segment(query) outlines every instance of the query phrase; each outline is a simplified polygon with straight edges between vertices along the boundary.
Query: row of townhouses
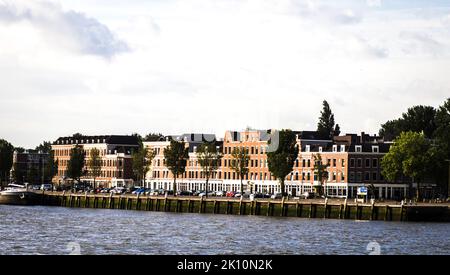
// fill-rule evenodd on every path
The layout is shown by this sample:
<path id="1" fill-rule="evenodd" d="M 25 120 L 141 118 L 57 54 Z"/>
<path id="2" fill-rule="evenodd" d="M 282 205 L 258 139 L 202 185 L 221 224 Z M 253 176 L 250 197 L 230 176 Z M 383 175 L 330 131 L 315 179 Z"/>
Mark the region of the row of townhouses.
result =
<path id="1" fill-rule="evenodd" d="M 294 196 L 307 192 L 314 191 L 320 184 L 314 172 L 314 155 L 320 154 L 324 163 L 328 163 L 328 178 L 323 185 L 327 195 L 333 197 L 355 197 L 357 193 L 357 188 L 363 186 L 374 188 L 376 196 L 380 198 L 400 198 L 406 196 L 410 182 L 409 178 L 401 178 L 395 183 L 386 181 L 381 173 L 381 159 L 389 150 L 391 142 L 385 142 L 377 136 L 351 134 L 335 137 L 331 140 L 319 139 L 316 131 L 296 131 L 297 144 L 299 148 L 299 153 L 294 165 L 293 170 L 286 178 L 286 184 L 287 192 Z M 177 190 L 205 190 L 205 178 L 197 159 L 196 149 L 199 145 L 207 141 L 214 141 L 223 155 L 219 168 L 212 176 L 209 181 L 208 190 L 217 191 L 240 191 L 240 180 L 238 175 L 231 169 L 232 153 L 234 147 L 247 147 L 250 156 L 249 171 L 244 180 L 244 189 L 253 192 L 276 193 L 281 191 L 278 182 L 271 174 L 268 168 L 267 155 L 271 130 L 245 130 L 243 131 L 227 131 L 223 139 L 216 139 L 215 135 L 205 134 L 186 134 L 164 138 L 157 141 L 143 142 L 144 146 L 155 151 L 156 155 L 151 164 L 145 180 L 146 188 L 171 190 L 173 186 L 173 175 L 165 165 L 164 154 L 164 149 L 169 146 L 171 138 L 184 142 L 189 148 L 189 158 L 186 168 L 186 172 L 177 179 Z M 59 164 L 58 173 L 52 181 L 58 184 L 64 184 L 67 179 L 66 169 L 69 158 L 70 149 L 77 145 L 82 146 L 86 154 L 86 162 L 89 156 L 89 150 L 96 148 L 100 150 L 102 161 L 101 176 L 95 180 L 100 185 L 105 187 L 128 186 L 135 184 L 133 180 L 131 152 L 139 146 L 139 142 L 136 136 L 111 136 L 60 137 L 51 145 Z M 94 181 L 86 175 L 82 180 L 88 182 Z"/>

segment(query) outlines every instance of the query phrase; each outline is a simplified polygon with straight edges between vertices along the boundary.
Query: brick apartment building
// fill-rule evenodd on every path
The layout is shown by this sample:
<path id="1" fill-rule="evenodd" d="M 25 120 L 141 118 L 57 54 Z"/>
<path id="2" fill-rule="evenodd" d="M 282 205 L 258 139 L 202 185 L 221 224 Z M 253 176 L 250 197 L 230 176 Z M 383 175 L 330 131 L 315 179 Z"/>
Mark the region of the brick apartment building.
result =
<path id="1" fill-rule="evenodd" d="M 99 150 L 102 163 L 101 170 L 101 175 L 96 180 L 96 185 L 105 187 L 133 185 L 132 159 L 131 155 L 133 150 L 139 148 L 139 142 L 137 136 L 115 135 L 107 135 L 103 136 L 90 136 L 68 137 L 60 137 L 51 145 L 54 152 L 54 156 L 58 161 L 58 174 L 53 178 L 53 182 L 57 184 L 64 184 L 69 180 L 67 177 L 67 167 L 70 156 L 70 150 L 77 145 L 81 146 L 85 153 L 85 163 L 87 165 L 91 149 L 95 148 Z M 85 164 L 85 175 L 80 179 L 85 182 L 92 184 L 94 180 L 89 175 L 88 167 Z"/>
<path id="2" fill-rule="evenodd" d="M 299 150 L 299 154 L 294 164 L 292 173 L 286 177 L 286 191 L 293 196 L 306 192 L 314 192 L 321 185 L 314 172 L 314 156 L 320 153 L 323 163 L 327 164 L 328 178 L 323 185 L 327 195 L 333 197 L 356 197 L 357 187 L 366 186 L 374 190 L 374 195 L 379 198 L 398 198 L 406 196 L 409 180 L 405 178 L 396 183 L 387 182 L 381 174 L 380 162 L 384 154 L 388 152 L 391 143 L 386 142 L 375 136 L 350 134 L 336 137 L 332 140 L 319 139 L 317 133 L 313 131 L 295 131 Z M 210 180 L 208 190 L 240 191 L 240 180 L 237 174 L 231 169 L 232 153 L 234 147 L 242 146 L 247 147 L 250 156 L 249 167 L 249 172 L 244 179 L 244 189 L 252 192 L 273 193 L 281 192 L 278 181 L 274 179 L 269 170 L 267 161 L 268 141 L 271 137 L 271 130 L 247 130 L 243 131 L 226 131 L 223 141 L 216 141 L 217 146 L 222 150 L 223 156 L 220 167 Z M 179 190 L 205 190 L 205 181 L 201 169 L 196 159 L 196 147 L 206 140 L 215 140 L 214 135 L 196 134 L 186 134 L 174 138 L 178 140 L 184 140 L 189 148 L 189 159 L 185 174 L 177 179 Z M 168 190 L 172 190 L 173 177 L 169 170 L 165 167 L 163 151 L 170 143 L 167 139 L 162 141 L 144 142 L 144 146 L 156 150 L 157 154 L 146 177 L 146 185 L 150 188 L 162 188 Z"/>
<path id="3" fill-rule="evenodd" d="M 48 160 L 49 154 L 40 152 L 33 150 L 27 150 L 23 152 L 14 151 L 13 156 L 13 164 L 10 172 L 11 180 L 17 183 L 27 183 L 36 184 L 43 183 L 49 179 L 45 176 L 45 172 L 44 170 Z"/>

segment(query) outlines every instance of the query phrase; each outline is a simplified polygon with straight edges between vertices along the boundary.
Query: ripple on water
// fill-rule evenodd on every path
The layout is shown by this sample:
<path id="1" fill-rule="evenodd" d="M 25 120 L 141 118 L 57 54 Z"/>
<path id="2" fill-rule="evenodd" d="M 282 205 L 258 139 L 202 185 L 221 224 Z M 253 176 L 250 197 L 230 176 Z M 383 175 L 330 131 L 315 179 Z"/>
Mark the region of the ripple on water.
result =
<path id="1" fill-rule="evenodd" d="M 346 220 L 334 220 L 248 216 L 193 214 L 189 213 L 178 214 L 174 213 L 113 210 L 91 209 L 80 209 L 36 206 L 32 207 L 0 205 L 0 254 L 68 254 L 67 244 L 71 242 L 79 243 L 82 254 L 308 254 L 367 254 L 367 244 L 372 241 L 379 242 L 382 254 L 450 254 L 449 224 L 439 223 L 408 223 L 375 221 L 365 222 Z"/>

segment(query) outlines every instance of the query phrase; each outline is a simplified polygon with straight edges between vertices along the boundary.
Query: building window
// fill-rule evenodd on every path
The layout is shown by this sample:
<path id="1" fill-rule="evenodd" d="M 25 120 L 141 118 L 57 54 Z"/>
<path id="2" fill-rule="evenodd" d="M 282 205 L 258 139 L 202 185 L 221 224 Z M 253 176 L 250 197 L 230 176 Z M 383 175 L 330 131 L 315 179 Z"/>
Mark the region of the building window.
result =
<path id="1" fill-rule="evenodd" d="M 341 152 L 345 152 L 345 145 L 340 145 L 340 150 Z"/>
<path id="2" fill-rule="evenodd" d="M 352 167 L 352 169 L 355 165 L 355 159 L 351 158 L 350 161 L 350 167 Z"/>
<path id="3" fill-rule="evenodd" d="M 377 168 L 378 166 L 378 159 L 372 159 L 372 166 L 373 168 Z"/>
<path id="4" fill-rule="evenodd" d="M 369 172 L 365 172 L 365 181 L 370 181 L 370 173 Z"/>
<path id="5" fill-rule="evenodd" d="M 311 167 L 311 162 L 309 158 L 307 161 L 307 167 Z"/>
<path id="6" fill-rule="evenodd" d="M 342 159 L 341 161 L 342 165 L 340 166 L 345 167 L 345 159 Z"/>
<path id="7" fill-rule="evenodd" d="M 305 152 L 310 152 L 310 145 L 306 145 L 305 148 Z"/>
<path id="8" fill-rule="evenodd" d="M 333 145 L 332 147 L 332 151 L 335 152 L 337 152 L 337 145 Z"/>
<path id="9" fill-rule="evenodd" d="M 360 168 L 362 167 L 362 159 L 357 159 L 357 167 Z"/>
<path id="10" fill-rule="evenodd" d="M 379 146 L 372 146 L 372 152 L 374 153 L 378 153 L 379 151 Z"/>
<path id="11" fill-rule="evenodd" d="M 349 175 L 349 182 L 353 182 L 354 180 L 354 172 L 351 172 Z"/>
<path id="12" fill-rule="evenodd" d="M 305 167 L 306 165 L 306 161 L 304 158 L 302 161 L 302 167 Z"/>
<path id="13" fill-rule="evenodd" d="M 370 159 L 365 159 L 365 166 L 366 168 L 370 167 Z"/>
<path id="14" fill-rule="evenodd" d="M 356 176 L 356 180 L 357 182 L 361 182 L 362 178 L 362 173 L 361 172 L 357 172 Z"/>
<path id="15" fill-rule="evenodd" d="M 360 145 L 356 145 L 355 147 L 355 151 L 360 153 L 361 151 L 362 153 L 362 146 Z"/>
<path id="16" fill-rule="evenodd" d="M 378 173 L 374 172 L 372 174 L 372 179 L 373 181 L 377 181 L 377 174 Z"/>
<path id="17" fill-rule="evenodd" d="M 336 167 L 336 159 L 333 159 L 333 167 Z"/>

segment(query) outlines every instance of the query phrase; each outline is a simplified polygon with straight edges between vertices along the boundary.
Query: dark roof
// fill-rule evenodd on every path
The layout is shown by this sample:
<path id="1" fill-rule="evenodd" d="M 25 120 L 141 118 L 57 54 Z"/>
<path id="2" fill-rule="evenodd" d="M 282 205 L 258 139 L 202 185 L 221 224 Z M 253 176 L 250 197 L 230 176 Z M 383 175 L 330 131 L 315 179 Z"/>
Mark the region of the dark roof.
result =
<path id="1" fill-rule="evenodd" d="M 324 139 L 320 138 L 319 133 L 316 131 L 294 131 L 295 134 L 297 134 L 299 139 L 312 140 L 322 140 Z"/>
<path id="2" fill-rule="evenodd" d="M 201 142 L 199 143 L 205 142 L 209 142 L 216 141 L 216 137 L 215 134 L 211 134 L 195 133 L 186 133 L 179 136 L 176 136 L 176 139 L 180 141 L 185 140 L 190 143 L 193 142 Z"/>
<path id="3" fill-rule="evenodd" d="M 97 136 L 82 136 L 79 138 L 74 138 L 73 136 L 67 137 L 61 137 L 56 140 L 53 144 L 55 145 L 60 144 L 95 144 L 100 143 L 113 144 L 134 145 L 139 146 L 139 140 L 137 136 L 131 135 L 132 136 L 124 135 L 99 135 Z"/>

